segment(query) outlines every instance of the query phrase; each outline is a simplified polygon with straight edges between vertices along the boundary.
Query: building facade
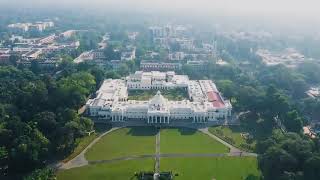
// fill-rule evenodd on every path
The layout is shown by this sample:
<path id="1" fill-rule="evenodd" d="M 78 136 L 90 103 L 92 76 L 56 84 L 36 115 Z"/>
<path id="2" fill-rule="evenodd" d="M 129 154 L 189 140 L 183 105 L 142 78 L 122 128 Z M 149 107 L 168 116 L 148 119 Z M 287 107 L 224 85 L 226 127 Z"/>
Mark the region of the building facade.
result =
<path id="1" fill-rule="evenodd" d="M 173 72 L 143 72 L 139 71 L 134 74 L 129 76 L 125 79 L 109 79 L 105 80 L 100 88 L 97 92 L 95 98 L 89 100 L 86 104 L 86 111 L 89 116 L 97 118 L 100 120 L 108 122 L 140 122 L 151 125 L 168 125 L 180 122 L 184 122 L 187 124 L 204 124 L 214 122 L 221 124 L 227 122 L 231 115 L 232 106 L 228 100 L 224 100 L 214 84 L 211 80 L 189 80 L 188 76 L 181 75 L 177 75 Z M 162 96 L 161 90 L 174 88 L 185 88 L 188 92 L 189 99 L 187 99 L 180 101 L 171 101 Z M 142 90 L 158 89 L 158 92 L 151 99 L 146 101 L 128 100 L 128 91 L 137 89 Z"/>

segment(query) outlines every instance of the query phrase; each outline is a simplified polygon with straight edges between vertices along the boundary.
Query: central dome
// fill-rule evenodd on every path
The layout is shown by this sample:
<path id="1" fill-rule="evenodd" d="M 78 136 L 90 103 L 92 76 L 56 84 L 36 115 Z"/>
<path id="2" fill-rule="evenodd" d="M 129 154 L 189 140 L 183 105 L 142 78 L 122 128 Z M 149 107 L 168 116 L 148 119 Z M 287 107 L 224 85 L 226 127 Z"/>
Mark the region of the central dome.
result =
<path id="1" fill-rule="evenodd" d="M 160 91 L 158 91 L 154 97 L 150 100 L 150 104 L 154 106 L 158 106 L 162 107 L 162 106 L 166 105 L 167 101 L 167 99 L 163 97 Z"/>

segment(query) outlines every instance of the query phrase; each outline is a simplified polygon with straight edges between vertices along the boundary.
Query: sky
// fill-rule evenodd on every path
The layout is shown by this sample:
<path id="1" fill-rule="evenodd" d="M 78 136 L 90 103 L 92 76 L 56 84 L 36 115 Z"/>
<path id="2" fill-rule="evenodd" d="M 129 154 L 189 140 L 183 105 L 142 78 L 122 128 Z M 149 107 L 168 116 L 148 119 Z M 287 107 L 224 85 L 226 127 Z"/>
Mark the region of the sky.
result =
<path id="1" fill-rule="evenodd" d="M 144 10 L 149 11 L 155 10 L 168 11 L 182 11 L 191 13 L 207 13 L 237 15 L 249 15 L 276 16 L 286 16 L 294 18 L 309 17 L 320 18 L 320 0 L 0 0 L 0 4 L 2 3 L 18 6 L 45 6 L 49 7 L 53 5 L 56 6 L 70 6 L 77 5 L 87 7 L 94 7 L 101 8 L 105 6 L 108 7 L 117 7 L 120 9 Z"/>

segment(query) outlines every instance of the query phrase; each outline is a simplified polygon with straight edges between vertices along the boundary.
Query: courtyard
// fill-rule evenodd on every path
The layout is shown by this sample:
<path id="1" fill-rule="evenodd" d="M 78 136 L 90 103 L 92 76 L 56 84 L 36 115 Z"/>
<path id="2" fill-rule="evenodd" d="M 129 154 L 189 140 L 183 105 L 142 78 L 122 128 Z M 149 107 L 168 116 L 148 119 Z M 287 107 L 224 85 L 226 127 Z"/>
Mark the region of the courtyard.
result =
<path id="1" fill-rule="evenodd" d="M 128 99 L 131 100 L 136 100 L 147 101 L 153 97 L 157 92 L 159 90 L 153 89 L 149 90 L 129 90 L 128 93 Z M 185 99 L 189 99 L 188 95 L 187 90 L 181 89 L 177 89 L 177 88 L 175 89 L 161 90 L 161 94 L 166 98 L 169 100 L 176 101 L 180 101 Z"/>

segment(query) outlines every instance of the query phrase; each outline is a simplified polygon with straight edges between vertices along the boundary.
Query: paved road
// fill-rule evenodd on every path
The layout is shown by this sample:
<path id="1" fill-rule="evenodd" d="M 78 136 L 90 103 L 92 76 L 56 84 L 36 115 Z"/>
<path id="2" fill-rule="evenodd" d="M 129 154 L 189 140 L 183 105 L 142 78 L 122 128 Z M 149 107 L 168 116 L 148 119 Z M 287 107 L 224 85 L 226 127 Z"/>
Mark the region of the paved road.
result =
<path id="1" fill-rule="evenodd" d="M 204 129 L 200 129 L 198 130 L 205 134 L 206 134 L 210 137 L 218 141 L 226 146 L 230 149 L 230 153 L 228 154 L 233 154 L 237 156 L 237 155 L 240 156 L 252 156 L 257 157 L 257 154 L 255 153 L 251 153 L 243 151 L 242 151 L 239 149 L 230 144 L 216 136 L 210 132 L 209 132 L 208 128 L 202 128 Z"/>
<path id="2" fill-rule="evenodd" d="M 182 154 L 176 153 L 178 154 L 154 154 L 144 155 L 128 156 L 117 158 L 106 160 L 89 161 L 88 163 L 90 164 L 109 163 L 120 161 L 132 160 L 143 159 L 151 158 L 155 158 L 159 157 L 160 158 L 176 158 L 195 157 L 226 157 L 230 156 L 237 157 L 255 157 L 255 154 L 249 153 L 218 153 L 206 154 L 198 153 L 186 154 Z"/>
<path id="3" fill-rule="evenodd" d="M 94 140 L 78 155 L 77 156 L 66 163 L 59 163 L 57 167 L 59 169 L 69 169 L 77 167 L 79 167 L 83 166 L 88 165 L 88 162 L 85 157 L 85 154 L 89 148 L 90 148 L 104 136 L 114 131 L 115 130 L 119 129 L 119 127 L 115 128 L 113 128 L 108 131 L 105 132 L 98 137 Z"/>
<path id="4" fill-rule="evenodd" d="M 156 149 L 155 164 L 155 172 L 158 173 L 160 172 L 160 129 L 159 129 L 156 136 Z"/>

